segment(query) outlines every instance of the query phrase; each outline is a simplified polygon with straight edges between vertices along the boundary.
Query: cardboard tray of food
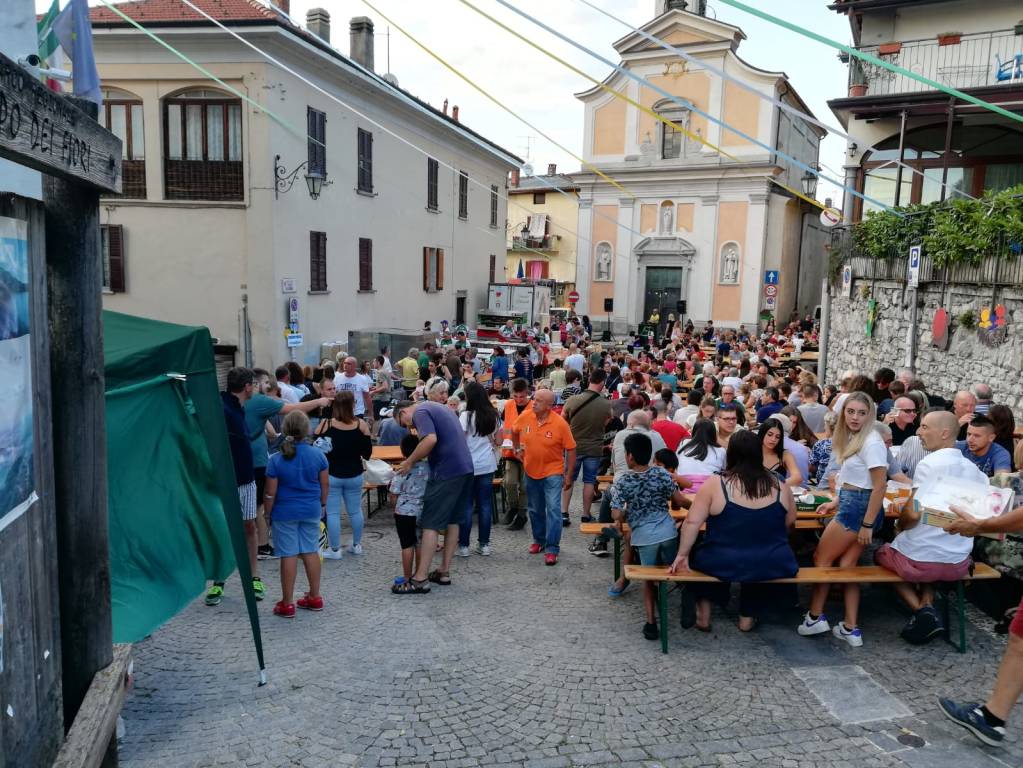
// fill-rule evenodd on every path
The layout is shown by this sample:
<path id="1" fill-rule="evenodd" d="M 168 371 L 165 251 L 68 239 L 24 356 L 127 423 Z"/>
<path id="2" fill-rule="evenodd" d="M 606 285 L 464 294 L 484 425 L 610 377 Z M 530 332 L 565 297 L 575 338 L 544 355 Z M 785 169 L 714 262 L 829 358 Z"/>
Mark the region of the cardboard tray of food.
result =
<path id="1" fill-rule="evenodd" d="M 959 518 L 950 510 L 950 506 L 957 506 L 978 519 L 988 519 L 1003 514 L 1012 508 L 1014 493 L 1010 488 L 1002 488 L 980 483 L 971 483 L 959 480 L 945 479 L 939 482 L 918 488 L 914 497 L 914 509 L 921 514 L 922 523 L 946 529 L 950 523 Z M 1004 534 L 980 534 L 985 537 L 1004 541 Z"/>

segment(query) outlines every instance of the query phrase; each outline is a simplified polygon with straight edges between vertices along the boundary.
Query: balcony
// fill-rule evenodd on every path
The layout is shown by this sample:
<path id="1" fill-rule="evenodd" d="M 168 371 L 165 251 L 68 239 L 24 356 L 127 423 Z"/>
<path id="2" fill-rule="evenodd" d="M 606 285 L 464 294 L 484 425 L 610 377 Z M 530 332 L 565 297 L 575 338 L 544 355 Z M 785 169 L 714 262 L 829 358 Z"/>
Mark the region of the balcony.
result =
<path id="1" fill-rule="evenodd" d="M 546 235 L 541 238 L 514 236 L 510 248 L 513 251 L 525 251 L 538 250 L 555 255 L 558 251 L 558 242 L 561 236 L 553 235 Z"/>
<path id="2" fill-rule="evenodd" d="M 996 32 L 957 35 L 949 38 L 934 38 L 875 46 L 862 46 L 859 50 L 937 82 L 959 90 L 996 86 L 1023 86 L 1023 36 L 1011 29 Z M 873 97 L 934 91 L 926 84 L 906 76 L 895 73 L 874 64 L 855 59 L 849 65 L 849 96 Z M 867 92 L 862 93 L 864 84 Z"/>

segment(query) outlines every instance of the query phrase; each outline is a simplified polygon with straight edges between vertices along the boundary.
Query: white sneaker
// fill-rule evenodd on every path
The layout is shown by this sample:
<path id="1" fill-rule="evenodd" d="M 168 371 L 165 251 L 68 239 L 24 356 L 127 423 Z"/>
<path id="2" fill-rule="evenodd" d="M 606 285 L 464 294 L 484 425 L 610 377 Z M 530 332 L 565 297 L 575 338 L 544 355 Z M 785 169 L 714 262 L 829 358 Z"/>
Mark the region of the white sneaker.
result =
<path id="1" fill-rule="evenodd" d="M 364 553 L 363 548 L 361 544 L 356 544 L 348 547 L 348 553 L 356 555 L 361 555 Z"/>
<path id="2" fill-rule="evenodd" d="M 484 556 L 490 556 L 492 553 L 492 548 L 490 544 L 479 544 L 479 542 L 476 546 L 475 551 L 478 554 Z"/>
<path id="3" fill-rule="evenodd" d="M 321 551 L 323 559 L 340 560 L 344 557 L 341 549 L 333 549 L 329 547 Z"/>
<path id="4" fill-rule="evenodd" d="M 466 558 L 470 557 L 470 548 L 467 546 L 463 547 L 458 547 L 457 554 L 461 557 Z"/>
<path id="5" fill-rule="evenodd" d="M 848 643 L 851 647 L 861 647 L 863 644 L 862 634 L 860 629 L 856 628 L 852 630 L 848 630 L 843 622 L 839 622 L 833 629 L 833 633 L 836 638 L 843 640 Z"/>
<path id="6" fill-rule="evenodd" d="M 798 626 L 797 631 L 801 636 L 814 636 L 826 633 L 832 629 L 823 613 L 814 621 L 808 612 L 807 612 L 802 623 Z"/>

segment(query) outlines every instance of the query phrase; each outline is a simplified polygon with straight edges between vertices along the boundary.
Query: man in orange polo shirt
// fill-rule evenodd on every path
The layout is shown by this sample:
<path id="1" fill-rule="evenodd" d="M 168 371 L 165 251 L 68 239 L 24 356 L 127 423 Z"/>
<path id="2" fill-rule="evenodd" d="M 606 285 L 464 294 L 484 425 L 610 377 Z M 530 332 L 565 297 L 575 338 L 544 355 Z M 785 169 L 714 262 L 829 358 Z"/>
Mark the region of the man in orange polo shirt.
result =
<path id="1" fill-rule="evenodd" d="M 573 485 L 572 470 L 575 466 L 575 442 L 568 423 L 552 410 L 556 397 L 553 391 L 539 388 L 534 395 L 531 409 L 524 411 L 515 422 L 513 429 L 513 445 L 517 455 L 522 456 L 525 473 L 529 513 L 533 542 L 529 550 L 531 554 L 545 553 L 545 565 L 552 566 L 557 563 L 562 529 L 561 490 L 569 491 Z"/>

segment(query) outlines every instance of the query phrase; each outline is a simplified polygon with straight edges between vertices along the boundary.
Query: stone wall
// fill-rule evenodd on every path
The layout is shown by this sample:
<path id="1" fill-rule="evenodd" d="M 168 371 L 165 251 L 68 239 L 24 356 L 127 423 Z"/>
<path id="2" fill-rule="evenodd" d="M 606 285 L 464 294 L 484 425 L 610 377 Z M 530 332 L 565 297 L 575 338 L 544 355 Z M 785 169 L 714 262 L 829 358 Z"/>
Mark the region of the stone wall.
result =
<path id="1" fill-rule="evenodd" d="M 989 347 L 979 341 L 977 330 L 960 327 L 957 318 L 968 309 L 978 310 L 991 304 L 992 287 L 948 285 L 944 305 L 952 320 L 948 351 L 942 351 L 932 345 L 932 322 L 941 298 L 941 286 L 939 282 L 921 287 L 918 293 L 919 309 L 917 329 L 918 347 L 915 369 L 931 393 L 950 398 L 956 391 L 980 380 L 993 386 L 996 401 L 1013 407 L 1018 424 L 1023 422 L 1023 331 L 1016 323 L 1023 323 L 1023 288 L 998 290 L 996 301 L 1006 306 L 1008 320 L 1007 340 L 999 346 Z M 886 366 L 896 370 L 904 366 L 909 338 L 911 291 L 904 291 L 902 282 L 877 281 L 872 290 L 880 308 L 872 339 L 868 339 L 865 332 L 868 299 L 861 296 L 861 286 L 870 286 L 870 279 L 858 278 L 853 281 L 851 298 L 835 297 L 832 301 L 826 382 L 836 382 L 843 371 L 853 369 L 871 375 L 879 367 Z"/>

